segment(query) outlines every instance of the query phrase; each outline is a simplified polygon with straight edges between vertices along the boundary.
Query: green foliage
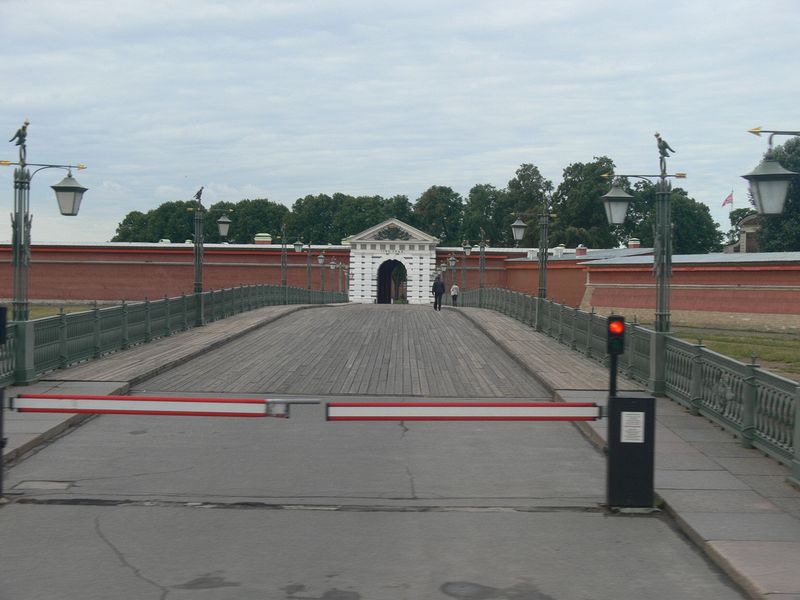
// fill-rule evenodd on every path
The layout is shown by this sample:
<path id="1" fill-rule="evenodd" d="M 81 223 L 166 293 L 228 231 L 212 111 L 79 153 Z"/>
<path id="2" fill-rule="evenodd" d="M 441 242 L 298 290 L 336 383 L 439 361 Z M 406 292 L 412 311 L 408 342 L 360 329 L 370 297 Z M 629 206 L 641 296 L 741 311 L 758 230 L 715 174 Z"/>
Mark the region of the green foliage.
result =
<path id="1" fill-rule="evenodd" d="M 564 169 L 562 181 L 553 197 L 552 211 L 558 217 L 552 222 L 550 240 L 551 245 L 563 244 L 571 248 L 581 244 L 591 248 L 612 248 L 620 245 L 621 235 L 608 224 L 601 198 L 609 189 L 609 181 L 601 175 L 613 172 L 614 168 L 613 161 L 607 157 L 595 157 L 594 161 L 589 163 L 573 163 Z"/>
<path id="2" fill-rule="evenodd" d="M 699 254 L 721 251 L 723 236 L 716 223 L 713 219 L 707 206 L 690 198 L 682 188 L 673 188 L 671 199 L 671 209 L 673 254 Z M 628 215 L 630 237 L 638 237 L 643 247 L 652 247 L 654 243 L 655 214 L 657 185 L 646 181 L 638 182 L 632 192 L 634 196 Z"/>
<path id="3" fill-rule="evenodd" d="M 731 228 L 727 233 L 725 243 L 729 245 L 738 243 L 740 235 L 740 222 L 746 217 L 757 213 L 753 208 L 741 208 L 730 211 L 729 217 Z"/>
<path id="4" fill-rule="evenodd" d="M 288 215 L 288 209 L 284 206 L 265 199 L 243 200 L 237 203 L 221 202 L 213 205 L 206 210 L 203 219 L 203 230 L 204 240 L 209 243 L 222 242 L 216 221 L 226 213 L 232 221 L 227 240 L 233 243 L 252 243 L 256 233 L 269 233 L 275 237 L 280 231 L 281 225 Z M 136 242 L 157 242 L 162 239 L 169 239 L 173 242 L 178 243 L 194 239 L 194 220 L 197 208 L 196 201 L 176 201 L 165 203 L 146 213 L 134 211 L 127 215 L 117 229 L 117 234 L 111 241 Z"/>
<path id="5" fill-rule="evenodd" d="M 526 162 L 518 168 L 513 179 L 509 180 L 505 194 L 500 197 L 496 207 L 491 229 L 495 233 L 489 238 L 497 241 L 499 245 L 511 247 L 515 244 L 510 227 L 519 215 L 529 225 L 520 244 L 523 248 L 538 246 L 538 215 L 549 200 L 553 190 L 552 182 L 544 178 L 537 167 Z"/>
<path id="6" fill-rule="evenodd" d="M 464 207 L 464 213 L 462 225 L 462 241 L 453 245 L 460 246 L 465 241 L 477 242 L 480 238 L 480 230 L 483 228 L 486 239 L 501 246 L 503 238 L 502 224 L 510 214 L 508 203 L 508 193 L 504 190 L 500 190 L 489 184 L 478 184 L 471 189 L 466 203 Z"/>
<path id="7" fill-rule="evenodd" d="M 800 181 L 796 176 L 790 186 L 782 215 L 762 215 L 761 220 L 761 225 L 758 235 L 758 241 L 760 249 L 765 252 L 792 251 L 800 251 Z M 795 137 L 788 140 L 785 144 L 774 149 L 774 155 L 783 167 L 792 171 L 800 172 L 800 138 Z"/>
<path id="8" fill-rule="evenodd" d="M 412 204 L 406 196 L 351 196 L 343 193 L 310 195 L 297 199 L 291 209 L 266 199 L 221 202 L 209 207 L 204 226 L 205 238 L 208 242 L 220 241 L 215 220 L 226 213 L 232 221 L 228 240 L 235 243 L 252 243 L 256 233 L 270 233 L 278 243 L 282 225 L 286 223 L 287 243 L 298 239 L 315 244 L 339 244 L 343 239 L 391 218 L 396 218 L 440 238 L 442 246 L 461 246 L 465 239 L 477 244 L 482 228 L 487 241 L 495 246 L 512 246 L 514 242 L 510 226 L 518 214 L 529 225 L 521 246 L 538 247 L 538 217 L 548 201 L 551 205 L 550 246 L 561 244 L 571 247 L 583 244 L 591 248 L 617 247 L 630 237 L 640 237 L 643 246 L 652 246 L 652 225 L 655 203 L 655 185 L 641 180 L 632 188 L 625 182 L 624 187 L 635 196 L 625 225 L 612 227 L 607 222 L 600 197 L 609 190 L 609 181 L 601 176 L 614 171 L 613 160 L 604 156 L 587 163 L 574 163 L 564 168 L 562 181 L 554 193 L 552 182 L 544 178 L 536 166 L 529 163 L 522 164 L 503 190 L 488 184 L 475 184 L 465 202 L 451 187 L 433 185 Z M 119 225 L 113 241 L 156 241 L 165 238 L 178 242 L 193 238 L 192 210 L 195 202 L 166 202 L 148 213 L 134 211 L 128 214 Z M 722 238 L 706 207 L 690 198 L 678 187 L 673 193 L 672 214 L 674 225 L 673 249 L 674 253 L 699 253 L 720 250 Z M 781 235 L 774 235 L 783 243 L 793 235 L 796 244 L 800 247 L 800 186 L 794 185 L 788 213 L 775 221 Z M 800 144 L 793 141 L 786 145 L 785 155 L 795 170 L 800 170 Z"/>
<path id="9" fill-rule="evenodd" d="M 414 213 L 421 229 L 439 237 L 443 246 L 461 245 L 461 224 L 463 217 L 463 203 L 460 195 L 447 186 L 432 186 L 421 195 L 414 206 Z"/>

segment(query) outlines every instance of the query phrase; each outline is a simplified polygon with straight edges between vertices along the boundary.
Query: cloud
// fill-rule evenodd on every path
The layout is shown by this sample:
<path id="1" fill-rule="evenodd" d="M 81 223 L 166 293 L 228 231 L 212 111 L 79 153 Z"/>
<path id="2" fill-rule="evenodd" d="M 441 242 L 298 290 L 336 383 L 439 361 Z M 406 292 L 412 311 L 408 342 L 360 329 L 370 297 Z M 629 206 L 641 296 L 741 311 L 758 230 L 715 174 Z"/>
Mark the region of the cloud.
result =
<path id="1" fill-rule="evenodd" d="M 606 154 L 624 171 L 656 171 L 658 164 L 653 133 L 658 129 L 677 151 L 669 168 L 690 173 L 683 187 L 728 228 L 721 200 L 734 188 L 737 207 L 743 206 L 747 188 L 739 175 L 755 166 L 766 145 L 744 131 L 758 124 L 778 128 L 794 126 L 798 84 L 790 58 L 800 6 L 790 1 L 673 2 L 668 5 L 580 0 L 547 2 L 412 1 L 401 4 L 361 0 L 321 1 L 162 2 L 112 3 L 96 1 L 13 0 L 5 3 L 0 38 L 12 59 L 0 63 L 1 90 L 0 128 L 11 136 L 24 118 L 30 118 L 29 159 L 44 162 L 85 162 L 90 166 L 78 179 L 89 188 L 80 217 L 92 226 L 72 228 L 38 217 L 39 207 L 52 201 L 42 173 L 34 184 L 35 240 L 55 236 L 88 241 L 109 240 L 120 220 L 131 210 L 149 211 L 163 201 L 189 197 L 204 184 L 209 202 L 266 196 L 287 205 L 309 193 L 407 194 L 412 201 L 431 185 L 448 185 L 463 193 L 478 182 L 503 187 L 521 163 L 531 162 L 557 184 L 566 165 Z M 769 34 L 754 32 L 752 22 L 766 13 L 782 16 L 771 22 Z M 0 186 L 11 186 L 10 172 L 0 172 Z"/>

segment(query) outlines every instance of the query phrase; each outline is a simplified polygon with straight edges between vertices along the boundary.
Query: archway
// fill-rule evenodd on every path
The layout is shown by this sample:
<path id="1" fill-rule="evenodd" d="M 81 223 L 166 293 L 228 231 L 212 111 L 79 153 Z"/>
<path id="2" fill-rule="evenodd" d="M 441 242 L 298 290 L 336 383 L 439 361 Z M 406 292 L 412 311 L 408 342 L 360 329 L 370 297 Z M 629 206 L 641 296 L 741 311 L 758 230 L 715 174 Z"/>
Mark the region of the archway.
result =
<path id="1" fill-rule="evenodd" d="M 404 265 L 400 261 L 394 260 L 387 260 L 379 266 L 377 277 L 377 303 L 382 304 L 388 304 L 401 297 L 401 290 L 404 289 L 406 280 L 406 270 Z"/>

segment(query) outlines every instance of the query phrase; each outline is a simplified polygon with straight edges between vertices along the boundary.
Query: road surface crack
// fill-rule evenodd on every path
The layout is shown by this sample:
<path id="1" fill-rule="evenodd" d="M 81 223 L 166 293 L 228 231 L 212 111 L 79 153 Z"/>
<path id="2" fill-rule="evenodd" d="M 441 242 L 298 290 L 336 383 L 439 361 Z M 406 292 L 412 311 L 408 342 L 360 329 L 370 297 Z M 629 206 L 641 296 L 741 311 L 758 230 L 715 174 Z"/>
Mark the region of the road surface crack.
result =
<path id="1" fill-rule="evenodd" d="M 170 591 L 167 588 L 148 578 L 142 573 L 140 569 L 136 567 L 128 560 L 124 554 L 108 537 L 103 531 L 100 524 L 100 518 L 99 516 L 94 519 L 95 529 L 98 536 L 112 551 L 117 557 L 121 564 L 132 572 L 135 577 L 158 589 L 161 593 L 159 600 L 165 600 Z"/>

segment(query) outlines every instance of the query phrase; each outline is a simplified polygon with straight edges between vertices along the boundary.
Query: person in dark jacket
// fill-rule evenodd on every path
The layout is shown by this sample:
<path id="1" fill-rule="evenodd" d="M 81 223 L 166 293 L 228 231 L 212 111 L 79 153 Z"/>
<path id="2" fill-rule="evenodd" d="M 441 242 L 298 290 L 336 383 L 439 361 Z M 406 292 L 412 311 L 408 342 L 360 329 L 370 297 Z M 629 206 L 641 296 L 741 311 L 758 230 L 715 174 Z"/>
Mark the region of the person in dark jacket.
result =
<path id="1" fill-rule="evenodd" d="M 432 288 L 432 292 L 434 295 L 434 310 L 441 310 L 441 299 L 445 292 L 445 285 L 438 274 L 435 278 Z"/>

